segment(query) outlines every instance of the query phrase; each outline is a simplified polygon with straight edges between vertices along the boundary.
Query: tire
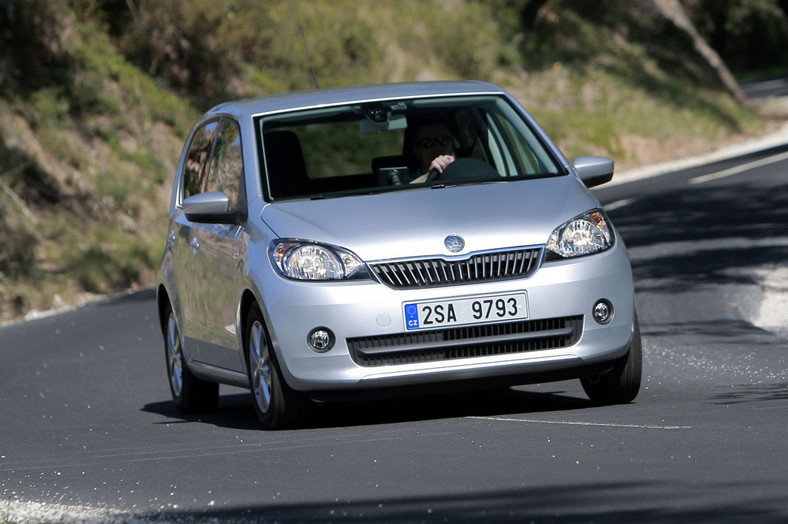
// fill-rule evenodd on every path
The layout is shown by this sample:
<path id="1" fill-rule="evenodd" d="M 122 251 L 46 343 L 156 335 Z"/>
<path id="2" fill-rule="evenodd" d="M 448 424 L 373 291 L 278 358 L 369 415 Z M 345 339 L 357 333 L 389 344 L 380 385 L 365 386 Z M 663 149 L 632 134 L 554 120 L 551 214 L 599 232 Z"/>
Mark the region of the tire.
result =
<path id="1" fill-rule="evenodd" d="M 246 356 L 250 389 L 256 414 L 263 428 L 269 430 L 282 429 L 292 427 L 302 422 L 308 398 L 304 393 L 296 391 L 289 387 L 284 380 L 274 352 L 270 345 L 262 315 L 256 303 L 249 311 L 245 325 L 244 348 Z"/>
<path id="2" fill-rule="evenodd" d="M 219 384 L 202 380 L 193 375 L 189 368 L 184 355 L 178 325 L 172 307 L 168 304 L 163 317 L 164 323 L 165 355 L 167 368 L 168 380 L 172 397 L 179 411 L 183 413 L 195 413 L 211 411 L 217 407 L 219 395 Z"/>
<path id="3" fill-rule="evenodd" d="M 642 345 L 641 336 L 637 314 L 635 314 L 633 325 L 633 338 L 627 355 L 615 363 L 612 369 L 597 375 L 581 378 L 581 383 L 590 400 L 596 405 L 624 404 L 633 401 L 639 392 L 642 374 Z"/>

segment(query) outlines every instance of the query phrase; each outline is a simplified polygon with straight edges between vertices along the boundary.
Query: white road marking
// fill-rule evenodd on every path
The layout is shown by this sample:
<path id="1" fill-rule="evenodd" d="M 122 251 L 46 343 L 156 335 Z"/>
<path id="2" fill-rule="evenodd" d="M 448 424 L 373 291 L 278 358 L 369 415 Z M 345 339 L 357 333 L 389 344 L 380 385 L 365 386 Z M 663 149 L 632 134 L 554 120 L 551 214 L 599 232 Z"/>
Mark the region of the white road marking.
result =
<path id="1" fill-rule="evenodd" d="M 634 429 L 676 430 L 694 429 L 692 426 L 681 426 L 641 424 L 598 423 L 594 422 L 568 421 L 553 421 L 533 419 L 527 419 L 500 417 L 470 416 L 465 418 L 471 419 L 486 420 L 508 422 L 531 423 L 584 426 L 607 427 Z"/>
<path id="2" fill-rule="evenodd" d="M 746 171 L 775 163 L 788 159 L 788 152 L 786 152 L 781 154 L 744 164 L 725 170 L 693 178 L 688 182 L 691 184 L 700 184 L 739 174 Z"/>
<path id="3" fill-rule="evenodd" d="M 621 199 L 623 200 L 618 200 L 606 205 L 603 205 L 603 208 L 607 211 L 611 211 L 625 207 L 631 204 L 635 199 Z"/>

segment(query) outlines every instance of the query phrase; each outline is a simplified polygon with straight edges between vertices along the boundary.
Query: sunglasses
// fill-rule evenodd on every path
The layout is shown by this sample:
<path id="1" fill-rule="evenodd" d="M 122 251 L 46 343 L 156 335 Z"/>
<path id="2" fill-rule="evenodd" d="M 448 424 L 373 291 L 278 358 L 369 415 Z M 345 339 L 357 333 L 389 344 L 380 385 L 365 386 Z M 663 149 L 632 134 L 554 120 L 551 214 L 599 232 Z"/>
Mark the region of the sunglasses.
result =
<path id="1" fill-rule="evenodd" d="M 423 148 L 428 148 L 432 147 L 436 143 L 441 146 L 445 146 L 451 144 L 452 139 L 449 135 L 444 135 L 444 136 L 424 138 L 421 139 L 416 142 L 416 145 Z"/>

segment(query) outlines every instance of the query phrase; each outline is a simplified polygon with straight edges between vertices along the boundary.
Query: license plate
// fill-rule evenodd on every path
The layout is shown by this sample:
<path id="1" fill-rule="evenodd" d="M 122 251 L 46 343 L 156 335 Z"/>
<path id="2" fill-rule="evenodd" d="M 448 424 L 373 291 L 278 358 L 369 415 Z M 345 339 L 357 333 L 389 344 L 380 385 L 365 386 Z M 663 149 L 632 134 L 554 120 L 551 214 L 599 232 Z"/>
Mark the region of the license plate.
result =
<path id="1" fill-rule="evenodd" d="M 447 299 L 404 304 L 404 311 L 405 323 L 407 330 L 431 329 L 449 326 L 488 323 L 528 318 L 527 299 L 526 291 L 516 293 L 454 298 Z"/>

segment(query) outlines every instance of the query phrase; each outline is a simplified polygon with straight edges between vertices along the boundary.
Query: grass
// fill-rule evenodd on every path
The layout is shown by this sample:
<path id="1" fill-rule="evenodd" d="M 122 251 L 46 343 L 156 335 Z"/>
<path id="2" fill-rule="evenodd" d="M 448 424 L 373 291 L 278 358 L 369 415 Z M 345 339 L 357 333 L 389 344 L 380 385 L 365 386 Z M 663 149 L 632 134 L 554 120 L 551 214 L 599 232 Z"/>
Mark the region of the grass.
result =
<path id="1" fill-rule="evenodd" d="M 534 115 L 558 143 L 567 156 L 572 157 L 584 154 L 599 154 L 614 157 L 620 166 L 636 166 L 673 155 L 694 154 L 738 135 L 756 132 L 764 124 L 755 113 L 737 104 L 727 95 L 711 89 L 698 89 L 691 99 L 671 99 L 664 94 L 679 87 L 680 83 L 667 83 L 658 97 L 648 91 L 633 88 L 630 84 L 622 83 L 620 77 L 606 72 L 600 72 L 590 75 L 568 72 L 562 81 L 543 79 L 536 81 L 560 85 L 560 89 L 551 91 L 558 100 L 539 100 L 531 95 Z M 550 72 L 556 76 L 562 72 Z M 633 147 L 635 141 L 640 147 Z"/>

